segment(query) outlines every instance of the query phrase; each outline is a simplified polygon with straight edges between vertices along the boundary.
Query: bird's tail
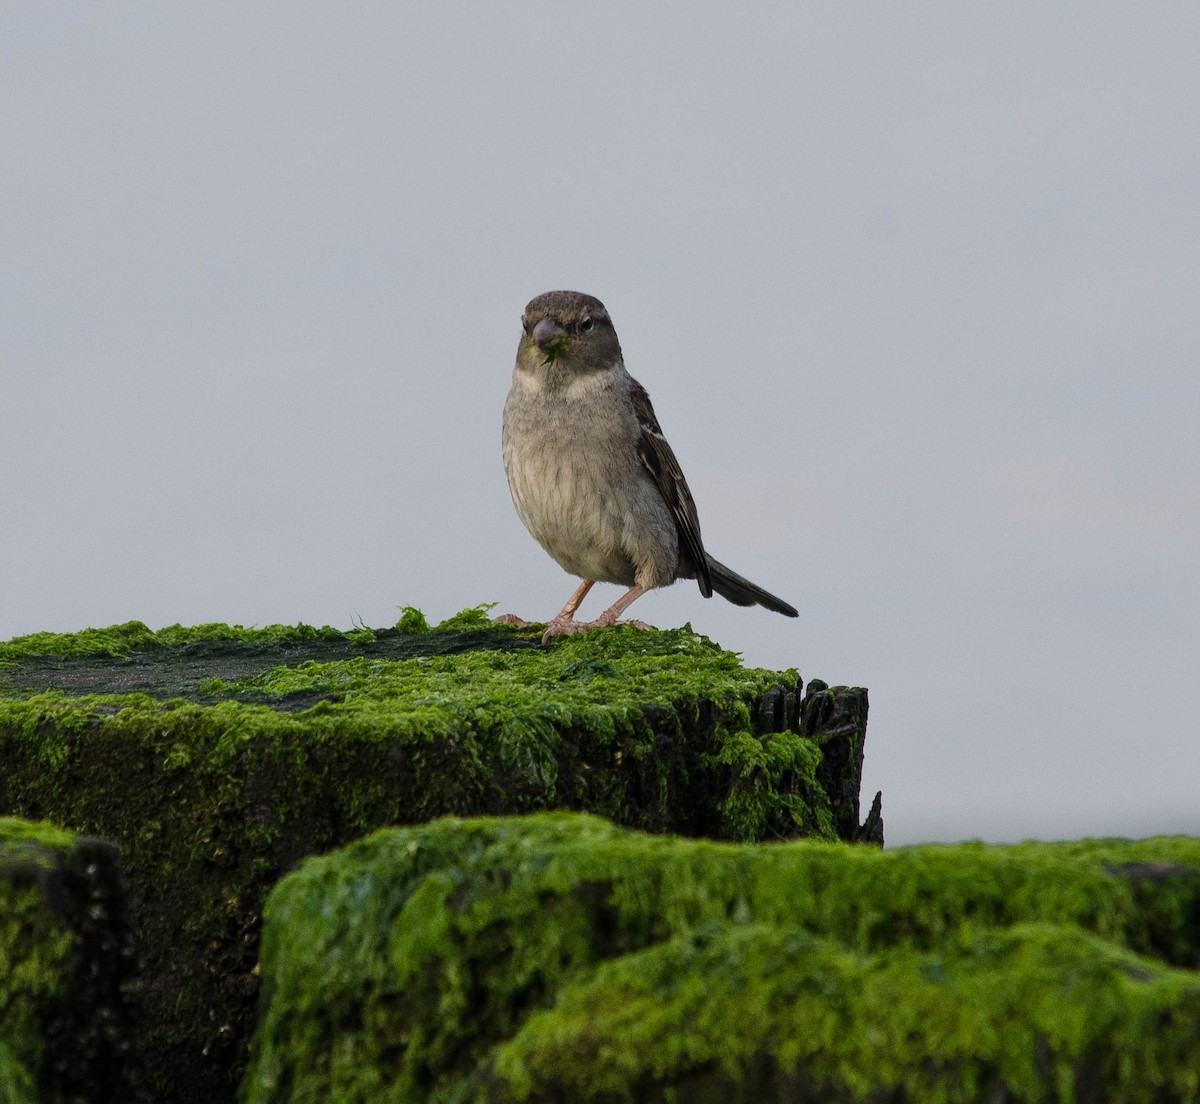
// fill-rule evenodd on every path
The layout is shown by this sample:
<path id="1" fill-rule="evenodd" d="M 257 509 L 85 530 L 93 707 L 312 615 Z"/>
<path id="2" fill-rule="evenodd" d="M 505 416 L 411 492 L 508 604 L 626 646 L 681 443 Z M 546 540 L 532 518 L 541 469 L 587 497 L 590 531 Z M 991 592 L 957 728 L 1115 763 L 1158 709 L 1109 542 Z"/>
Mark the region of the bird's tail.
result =
<path id="1" fill-rule="evenodd" d="M 760 605 L 769 610 L 791 617 L 798 617 L 798 611 L 786 602 L 759 587 L 708 555 L 708 566 L 713 590 L 731 602 L 740 606 Z"/>

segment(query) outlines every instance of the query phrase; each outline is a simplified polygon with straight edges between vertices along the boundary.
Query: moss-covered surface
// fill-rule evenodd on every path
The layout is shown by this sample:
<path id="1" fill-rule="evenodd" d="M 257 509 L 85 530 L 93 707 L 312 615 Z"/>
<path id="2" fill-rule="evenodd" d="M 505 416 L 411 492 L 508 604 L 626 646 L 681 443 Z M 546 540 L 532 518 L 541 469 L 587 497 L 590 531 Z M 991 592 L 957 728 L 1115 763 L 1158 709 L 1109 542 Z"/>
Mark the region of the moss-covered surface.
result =
<path id="1" fill-rule="evenodd" d="M 480 1101 L 879 1102 L 1183 1102 L 1200 1098 L 1200 840 L 926 847 L 891 852 L 811 842 L 752 847 L 640 835 L 582 815 L 546 814 L 510 820 L 442 820 L 418 829 L 383 830 L 337 854 L 311 860 L 277 886 L 266 906 L 262 1018 L 242 1098 L 245 1104 Z"/>
<path id="2" fill-rule="evenodd" d="M 0 645 L 0 811 L 48 821 L 117 842 L 123 855 L 144 969 L 145 1036 L 142 1041 L 150 1086 L 160 1099 L 211 1104 L 232 1099 L 253 1022 L 261 903 L 270 887 L 302 858 L 340 846 L 382 825 L 420 823 L 444 815 L 505 815 L 555 808 L 588 811 L 647 831 L 743 840 L 881 837 L 878 808 L 859 826 L 858 790 L 867 708 L 865 691 L 812 683 L 803 699 L 797 673 L 753 670 L 689 629 L 649 633 L 617 628 L 539 646 L 537 633 L 490 625 L 483 610 L 468 610 L 433 630 L 411 609 L 394 629 L 341 632 L 302 626 L 247 629 L 219 625 L 151 631 L 139 623 L 63 636 L 40 634 Z"/>
<path id="3" fill-rule="evenodd" d="M 115 852 L 105 844 L 81 839 L 54 826 L 0 816 L 0 1103 L 5 1104 L 52 1104 L 74 1102 L 105 1104 L 116 1099 L 133 1100 L 135 1079 L 130 1059 L 131 1022 L 125 989 L 132 967 L 123 888 Z"/>
<path id="4" fill-rule="evenodd" d="M 40 1026 L 48 1005 L 60 1000 L 71 973 L 72 946 L 70 932 L 64 917 L 49 908 L 38 880 L 42 871 L 55 866 L 70 852 L 74 837 L 57 829 L 36 826 L 9 818 L 0 818 L 0 1101 L 37 1102 L 36 1073 L 43 1068 L 45 1040 Z"/>

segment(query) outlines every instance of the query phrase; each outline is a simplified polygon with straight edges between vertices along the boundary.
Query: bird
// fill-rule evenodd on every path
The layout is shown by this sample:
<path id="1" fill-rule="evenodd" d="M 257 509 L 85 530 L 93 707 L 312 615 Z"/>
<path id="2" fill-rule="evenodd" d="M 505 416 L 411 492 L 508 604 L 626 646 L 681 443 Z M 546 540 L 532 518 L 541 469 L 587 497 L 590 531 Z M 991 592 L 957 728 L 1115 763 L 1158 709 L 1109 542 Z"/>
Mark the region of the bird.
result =
<path id="1" fill-rule="evenodd" d="M 548 624 L 541 640 L 611 625 L 646 591 L 694 578 L 704 598 L 716 592 L 738 606 L 758 605 L 789 617 L 798 617 L 796 608 L 743 577 L 707 553 L 702 540 L 697 508 L 676 456 L 664 436 L 646 389 L 628 374 L 611 316 L 599 298 L 579 292 L 562 290 L 537 295 L 525 308 L 510 390 L 502 413 L 502 459 L 516 512 L 529 533 L 564 570 L 582 580 L 566 604 Z M 598 580 L 625 586 L 628 590 L 592 622 L 575 620 L 575 612 Z"/>

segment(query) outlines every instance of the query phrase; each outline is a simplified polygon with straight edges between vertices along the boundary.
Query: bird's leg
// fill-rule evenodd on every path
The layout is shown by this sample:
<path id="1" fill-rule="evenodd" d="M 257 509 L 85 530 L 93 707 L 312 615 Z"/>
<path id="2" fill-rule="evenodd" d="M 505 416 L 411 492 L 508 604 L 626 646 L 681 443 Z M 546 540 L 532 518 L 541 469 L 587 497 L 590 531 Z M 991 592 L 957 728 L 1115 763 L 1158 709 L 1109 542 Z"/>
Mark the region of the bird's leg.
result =
<path id="1" fill-rule="evenodd" d="M 566 631 L 562 626 L 573 623 L 573 615 L 595 582 L 594 580 L 584 580 L 572 595 L 565 606 L 550 623 L 543 637 L 543 644 L 550 636 Z M 492 619 L 496 623 L 504 624 L 519 628 L 526 628 L 531 623 L 513 614 L 503 614 Z M 557 626 L 555 633 L 550 631 Z"/>
<path id="2" fill-rule="evenodd" d="M 555 635 L 569 634 L 580 630 L 572 627 L 580 623 L 573 621 L 574 614 L 590 590 L 594 586 L 595 580 L 584 579 L 574 592 L 564 607 L 548 624 L 541 641 L 545 643 Z"/>
<path id="3" fill-rule="evenodd" d="M 597 618 L 594 624 L 599 627 L 610 626 L 617 623 L 617 619 L 635 600 L 646 592 L 648 588 L 639 585 L 635 585 L 615 602 Z M 643 622 L 628 622 L 642 629 L 651 628 Z"/>
<path id="4" fill-rule="evenodd" d="M 561 611 L 555 616 L 554 621 L 565 620 L 571 620 L 574 614 L 596 581 L 584 579 L 580 584 Z"/>
<path id="5" fill-rule="evenodd" d="M 564 609 L 548 626 L 541 641 L 546 644 L 554 635 L 568 635 L 599 627 L 608 627 L 616 624 L 621 613 L 639 597 L 646 592 L 648 588 L 638 585 L 632 587 L 595 620 L 590 622 L 574 621 L 571 616 L 592 584 L 589 580 L 576 593 Z M 641 629 L 649 629 L 652 627 L 640 621 L 625 622 Z"/>

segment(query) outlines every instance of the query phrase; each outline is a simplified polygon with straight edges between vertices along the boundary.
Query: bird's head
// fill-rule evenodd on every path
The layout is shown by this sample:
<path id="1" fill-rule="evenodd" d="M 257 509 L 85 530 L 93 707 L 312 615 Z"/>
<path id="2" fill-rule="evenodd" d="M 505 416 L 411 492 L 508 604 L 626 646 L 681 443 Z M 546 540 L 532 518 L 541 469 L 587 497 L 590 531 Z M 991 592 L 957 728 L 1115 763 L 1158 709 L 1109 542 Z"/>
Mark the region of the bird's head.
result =
<path id="1" fill-rule="evenodd" d="M 622 357 L 615 330 L 604 305 L 593 296 L 571 291 L 552 291 L 538 296 L 529 302 L 522 317 L 523 332 L 517 355 L 518 367 L 528 371 L 552 372 L 560 368 L 575 375 L 609 368 Z"/>

